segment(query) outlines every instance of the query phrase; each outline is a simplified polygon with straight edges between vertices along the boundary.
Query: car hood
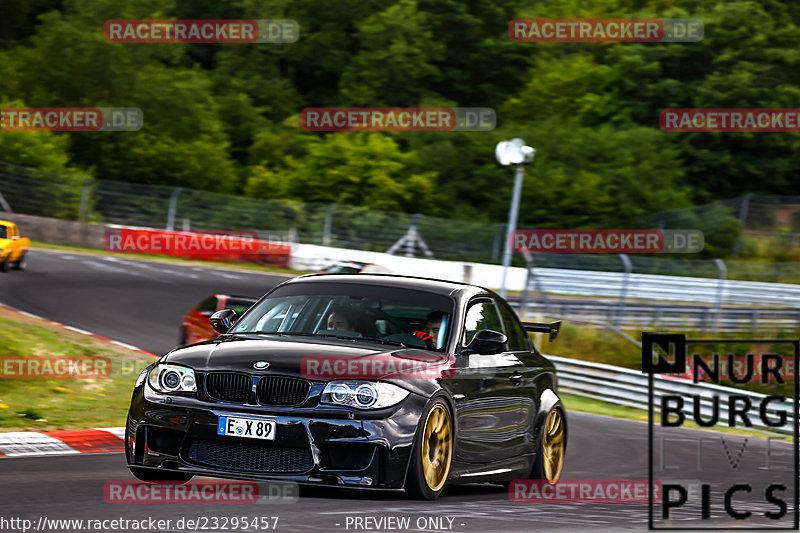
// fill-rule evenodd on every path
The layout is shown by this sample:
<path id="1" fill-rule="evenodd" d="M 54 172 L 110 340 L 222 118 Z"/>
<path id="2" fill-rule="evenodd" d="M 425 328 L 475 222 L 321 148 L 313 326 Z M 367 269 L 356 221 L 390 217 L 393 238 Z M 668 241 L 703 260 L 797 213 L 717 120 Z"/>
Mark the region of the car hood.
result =
<path id="1" fill-rule="evenodd" d="M 221 338 L 175 349 L 164 356 L 162 362 L 186 365 L 198 371 L 237 371 L 264 375 L 275 374 L 296 376 L 318 381 L 346 379 L 362 380 L 377 379 L 393 382 L 425 395 L 432 394 L 439 386 L 433 386 L 438 378 L 446 377 L 453 364 L 454 359 L 446 354 L 415 348 L 405 348 L 364 341 L 352 341 L 344 339 L 269 336 L 260 338 L 244 337 Z M 269 363 L 266 368 L 258 369 L 253 366 L 261 362 Z"/>

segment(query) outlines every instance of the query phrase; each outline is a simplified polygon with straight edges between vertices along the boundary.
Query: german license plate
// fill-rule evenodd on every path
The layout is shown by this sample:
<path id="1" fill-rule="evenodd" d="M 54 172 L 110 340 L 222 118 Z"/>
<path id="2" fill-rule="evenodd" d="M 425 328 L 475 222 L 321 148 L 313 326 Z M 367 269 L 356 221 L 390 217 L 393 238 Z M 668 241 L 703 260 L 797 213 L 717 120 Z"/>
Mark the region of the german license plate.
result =
<path id="1" fill-rule="evenodd" d="M 271 420 L 238 417 L 224 416 L 220 416 L 218 420 L 218 427 L 217 431 L 218 435 L 241 437 L 269 440 L 275 440 L 276 422 Z"/>

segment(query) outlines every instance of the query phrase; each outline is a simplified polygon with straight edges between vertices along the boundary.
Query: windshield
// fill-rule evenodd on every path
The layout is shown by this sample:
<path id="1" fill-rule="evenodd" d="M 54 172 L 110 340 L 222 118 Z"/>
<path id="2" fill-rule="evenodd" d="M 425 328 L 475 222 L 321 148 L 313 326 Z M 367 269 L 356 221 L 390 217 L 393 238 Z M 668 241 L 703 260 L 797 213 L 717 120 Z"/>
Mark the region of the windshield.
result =
<path id="1" fill-rule="evenodd" d="M 339 337 L 363 341 L 377 340 L 421 348 L 441 350 L 447 345 L 452 314 L 453 304 L 449 298 L 424 292 L 345 284 L 309 284 L 305 288 L 299 283 L 281 287 L 246 313 L 238 322 L 232 333 L 241 335 L 259 332 Z"/>

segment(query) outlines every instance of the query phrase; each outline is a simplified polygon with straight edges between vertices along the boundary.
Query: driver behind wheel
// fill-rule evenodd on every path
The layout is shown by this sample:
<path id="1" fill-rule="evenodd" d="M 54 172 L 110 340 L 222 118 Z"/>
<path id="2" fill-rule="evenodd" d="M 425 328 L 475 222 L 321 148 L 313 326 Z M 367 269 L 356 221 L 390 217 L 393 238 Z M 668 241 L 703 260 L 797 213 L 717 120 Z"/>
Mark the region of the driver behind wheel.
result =
<path id="1" fill-rule="evenodd" d="M 428 349 L 435 349 L 439 335 L 442 320 L 444 313 L 441 311 L 433 311 L 427 315 L 424 327 L 420 330 L 417 330 L 411 333 L 425 342 Z"/>
<path id="2" fill-rule="evenodd" d="M 339 309 L 336 309 L 329 314 L 326 325 L 328 330 L 345 331 L 356 331 L 353 318 L 343 310 Z"/>

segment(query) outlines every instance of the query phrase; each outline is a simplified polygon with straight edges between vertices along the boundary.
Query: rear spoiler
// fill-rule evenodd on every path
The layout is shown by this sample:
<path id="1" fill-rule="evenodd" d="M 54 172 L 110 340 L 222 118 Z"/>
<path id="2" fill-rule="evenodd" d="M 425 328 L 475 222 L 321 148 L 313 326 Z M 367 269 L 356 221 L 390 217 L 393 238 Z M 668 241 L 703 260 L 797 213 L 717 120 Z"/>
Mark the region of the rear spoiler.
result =
<path id="1" fill-rule="evenodd" d="M 549 333 L 549 340 L 552 341 L 557 337 L 561 326 L 561 321 L 557 321 L 550 323 L 523 322 L 521 323 L 527 332 L 544 333 Z"/>

